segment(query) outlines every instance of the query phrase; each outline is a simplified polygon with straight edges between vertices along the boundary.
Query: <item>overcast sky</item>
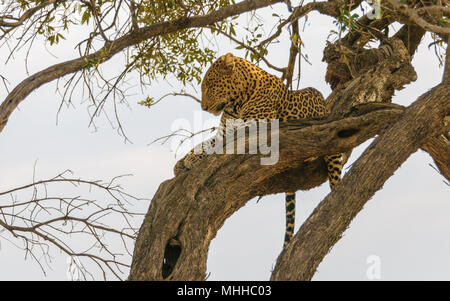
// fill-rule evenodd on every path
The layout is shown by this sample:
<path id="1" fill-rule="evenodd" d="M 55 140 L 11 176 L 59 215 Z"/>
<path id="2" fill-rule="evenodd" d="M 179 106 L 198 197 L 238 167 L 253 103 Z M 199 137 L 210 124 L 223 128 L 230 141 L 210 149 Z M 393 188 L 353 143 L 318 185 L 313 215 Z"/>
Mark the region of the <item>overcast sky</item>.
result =
<path id="1" fill-rule="evenodd" d="M 157 138 L 169 134 L 175 121 L 185 119 L 193 124 L 195 115 L 201 114 L 206 124 L 218 119 L 200 110 L 200 105 L 188 98 L 170 97 L 150 109 L 136 104 L 148 95 L 157 97 L 183 88 L 179 83 L 160 80 L 142 91 L 137 87 L 127 99 L 129 106 L 121 106 L 119 113 L 126 132 L 133 143 L 124 144 L 122 139 L 103 116 L 97 120 L 97 129 L 90 127 L 86 104 L 80 96 L 74 103 L 74 107 L 64 108 L 56 121 L 60 98 L 55 92 L 56 82 L 43 86 L 27 97 L 13 114 L 0 136 L 0 192 L 31 182 L 35 162 L 37 179 L 51 177 L 66 169 L 74 170 L 76 177 L 107 180 L 117 175 L 134 174 L 122 181 L 124 187 L 136 196 L 151 199 L 160 183 L 173 177 L 172 171 L 176 159 L 169 145 L 148 144 Z M 374 259 L 379 265 L 379 275 L 381 280 L 450 280 L 450 206 L 449 187 L 443 183 L 443 179 L 429 164 L 433 162 L 429 155 L 419 150 L 408 159 L 374 196 L 354 220 L 342 238 L 320 264 L 314 280 L 366 280 Z M 284 195 L 264 196 L 257 204 L 255 198 L 228 219 L 211 244 L 208 262 L 209 280 L 268 280 L 282 246 L 284 234 Z M 331 90 L 324 80 L 326 66 L 322 61 L 322 52 L 331 29 L 335 29 L 331 19 L 311 13 L 301 36 L 305 44 L 304 52 L 312 64 L 302 63 L 301 88 L 313 86 L 327 96 Z M 24 260 L 24 253 L 5 240 L 0 240 L 0 280 L 67 280 L 67 256 L 53 250 L 52 269 L 44 275 L 37 264 L 30 259 Z M 434 52 L 426 47 L 432 40 L 428 34 L 414 57 L 413 63 L 419 79 L 395 95 L 394 102 L 406 106 L 441 80 L 442 72 Z M 53 56 L 47 52 L 39 40 L 30 54 L 29 69 L 32 74 L 52 64 L 76 57 L 72 47 L 78 42 L 81 32 L 74 31 L 62 45 L 51 49 Z M 297 192 L 296 230 L 329 191 L 328 182 L 314 190 Z M 18 52 L 9 64 L 4 65 L 8 50 L 3 47 L 0 51 L 0 74 L 7 77 L 13 87 L 25 77 L 24 51 Z M 268 59 L 276 65 L 282 66 L 287 63 L 286 55 L 289 44 L 284 40 L 271 49 Z M 122 61 L 118 56 L 105 64 L 104 73 L 114 75 Z M 217 56 L 230 52 L 241 55 L 229 41 L 221 40 Z M 268 18 L 273 11 L 287 16 L 285 5 L 277 5 L 260 12 Z M 370 141 L 354 150 L 349 162 L 354 162 Z M 145 213 L 150 202 L 144 200 L 135 207 Z M 198 92 L 190 88 L 190 92 L 200 97 L 198 84 L 194 83 Z M 8 94 L 0 85 L 0 100 Z M 278 74 L 262 65 L 269 73 Z M 53 192 L 64 194 L 63 188 Z M 138 77 L 130 79 L 138 84 Z M 9 200 L 1 198 L 2 205 Z"/>

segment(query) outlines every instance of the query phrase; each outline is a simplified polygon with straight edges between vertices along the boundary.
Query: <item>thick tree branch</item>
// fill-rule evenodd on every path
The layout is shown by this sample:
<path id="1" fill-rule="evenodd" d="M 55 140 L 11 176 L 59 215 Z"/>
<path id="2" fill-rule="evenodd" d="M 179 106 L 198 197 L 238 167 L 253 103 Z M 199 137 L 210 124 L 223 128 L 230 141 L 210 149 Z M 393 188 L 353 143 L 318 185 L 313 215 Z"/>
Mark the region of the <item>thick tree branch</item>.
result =
<path id="1" fill-rule="evenodd" d="M 426 142 L 421 148 L 426 151 L 430 154 L 438 168 L 441 174 L 450 182 L 450 142 L 448 134 L 450 130 L 450 111 L 447 111 L 446 126 L 445 134 L 430 138 Z M 443 75 L 443 84 L 450 85 L 450 34 L 447 43 L 446 58 Z"/>
<path id="2" fill-rule="evenodd" d="M 175 20 L 150 25 L 133 31 L 111 42 L 106 43 L 104 47 L 98 51 L 87 56 L 75 59 L 51 66 L 29 77 L 16 86 L 6 98 L 0 106 L 0 133 L 6 124 L 10 115 L 24 98 L 30 93 L 42 85 L 68 74 L 79 71 L 88 66 L 90 62 L 94 60 L 103 63 L 119 52 L 131 46 L 135 45 L 152 37 L 169 33 L 184 29 L 204 27 L 225 19 L 229 17 L 277 3 L 283 0 L 246 0 L 233 5 L 223 7 L 211 13 L 201 16 L 185 17 Z"/>
<path id="3" fill-rule="evenodd" d="M 326 76 L 326 80 L 335 88 L 327 99 L 327 105 L 332 113 L 337 116 L 347 112 L 353 105 L 369 102 L 390 102 L 395 90 L 400 90 L 407 84 L 416 80 L 417 76 L 414 69 L 410 63 L 411 59 L 409 51 L 405 46 L 402 41 L 396 38 L 386 39 L 386 43 L 382 45 L 377 49 L 361 50 L 357 53 L 344 54 L 348 51 L 344 47 L 338 43 L 328 45 L 324 52 L 324 60 L 329 63 Z"/>
<path id="4" fill-rule="evenodd" d="M 441 174 L 450 182 L 450 142 L 447 136 L 442 134 L 437 137 L 430 138 L 422 147 L 422 149 L 430 154 L 438 168 Z"/>
<path id="5" fill-rule="evenodd" d="M 408 50 L 411 57 L 413 57 L 422 39 L 426 32 L 425 30 L 418 26 L 412 25 L 403 25 L 402 28 L 393 36 L 403 41 L 404 44 Z"/>
<path id="6" fill-rule="evenodd" d="M 355 78 L 341 88 L 335 90 L 327 99 L 328 105 L 334 108 L 328 119 L 302 129 L 294 124 L 300 125 L 306 121 L 290 122 L 287 127 L 280 127 L 280 155 L 278 163 L 272 166 L 260 165 L 259 157 L 247 155 L 237 156 L 211 156 L 190 171 L 162 184 L 151 203 L 149 211 L 141 228 L 136 244 L 130 278 L 134 280 L 153 279 L 203 279 L 205 275 L 207 251 L 210 242 L 225 220 L 250 199 L 256 196 L 288 191 L 306 190 L 318 186 L 327 180 L 327 169 L 321 157 L 331 153 L 346 153 L 370 137 L 380 133 L 404 111 L 398 109 L 373 111 L 363 118 L 355 106 L 391 107 L 395 105 L 382 103 L 389 102 L 395 89 L 399 89 L 416 78 L 407 49 L 399 39 L 391 39 L 387 45 L 360 53 L 359 57 L 354 58 L 354 63 L 361 67 Z M 316 160 L 305 162 L 309 157 L 316 157 Z M 172 208 L 190 208 L 185 210 L 176 210 Z M 343 115 L 352 117 L 342 119 Z"/>
<path id="7" fill-rule="evenodd" d="M 327 105 L 333 113 L 325 120 L 312 122 L 298 121 L 282 124 L 279 131 L 280 143 L 279 162 L 271 166 L 261 165 L 259 155 L 210 155 L 192 170 L 162 184 L 153 199 L 137 239 L 129 280 L 201 280 L 205 278 L 206 262 L 209 244 L 227 218 L 253 197 L 275 193 L 309 189 L 326 181 L 327 173 L 322 156 L 332 153 L 346 153 L 370 137 L 380 135 L 347 174 L 337 188 L 322 202 L 285 251 L 281 254 L 272 279 L 311 279 L 317 266 L 365 203 L 412 153 L 446 130 L 444 121 L 449 109 L 449 85 L 444 83 L 425 94 L 405 111 L 389 103 L 394 93 L 418 78 L 411 64 L 411 56 L 423 34 L 423 30 L 415 30 L 413 37 L 404 30 L 394 38 L 383 38 L 381 46 L 377 49 L 363 49 L 339 42 L 328 46 L 324 56 L 329 66 L 326 80 L 332 84 L 333 92 L 327 99 Z M 370 111 L 357 111 L 365 106 L 372 106 Z M 280 24 L 278 31 L 266 40 L 274 38 L 284 25 Z M 411 43 L 412 47 L 406 47 L 404 42 Z M 380 27 L 392 21 L 387 19 Z"/>
<path id="8" fill-rule="evenodd" d="M 297 234 L 294 240 L 280 256 L 272 276 L 272 280 L 306 280 L 311 279 L 318 265 L 329 250 L 339 239 L 352 220 L 363 206 L 405 160 L 422 145 L 431 154 L 443 175 L 449 177 L 449 163 L 450 145 L 445 135 L 433 138 L 437 134 L 448 130 L 448 126 L 444 122 L 444 117 L 449 113 L 450 89 L 445 74 L 443 84 L 422 96 L 416 103 L 407 110 L 400 120 L 389 128 L 365 153 L 353 166 L 336 191 L 330 194 L 316 209 Z M 372 76 L 374 82 L 384 81 L 383 77 L 389 74 L 397 73 L 397 79 L 405 79 L 409 68 L 407 64 L 403 67 L 394 62 L 401 57 L 409 61 L 408 55 L 401 53 L 395 54 L 396 49 L 404 52 L 396 41 L 391 41 L 389 52 L 394 51 L 391 57 L 392 63 L 397 64 L 393 70 L 383 63 L 379 64 L 371 70 L 365 70 L 360 79 L 356 78 L 351 82 L 347 83 L 344 90 L 338 89 L 334 90 L 328 100 L 334 114 L 338 114 L 350 106 L 359 103 L 370 101 L 368 97 L 382 94 L 388 92 L 387 97 L 381 97 L 381 101 L 389 101 L 392 94 L 386 90 L 386 85 L 381 89 L 364 86 L 360 91 L 358 83 L 366 82 L 371 80 L 365 76 Z M 418 35 L 408 53 L 412 54 L 422 34 L 418 29 Z M 402 67 L 405 71 L 404 75 L 398 74 Z M 402 32 L 398 37 L 406 36 Z M 397 85 L 392 91 L 401 87 Z M 379 165 L 387 167 L 379 169 Z M 379 91 L 371 95 L 374 90 Z"/>
<path id="9" fill-rule="evenodd" d="M 363 106 L 355 110 L 346 118 L 333 121 L 328 120 L 316 121 L 291 121 L 280 125 L 279 136 L 280 146 L 278 163 L 274 165 L 260 165 L 260 155 L 210 155 L 192 170 L 161 184 L 152 201 L 136 242 L 129 280 L 201 280 L 205 279 L 207 253 L 210 242 L 228 217 L 253 197 L 287 191 L 312 188 L 326 181 L 327 173 L 325 163 L 321 158 L 308 162 L 304 161 L 311 157 L 320 157 L 330 153 L 346 152 L 373 136 L 382 132 L 388 124 L 402 114 L 403 108 L 395 105 L 369 104 L 365 110 Z"/>
<path id="10" fill-rule="evenodd" d="M 317 267 L 332 247 L 340 238 L 351 222 L 365 204 L 383 185 L 409 156 L 417 150 L 425 142 L 427 138 L 443 131 L 445 127 L 443 120 L 450 108 L 450 85 L 441 84 L 423 95 L 418 100 L 405 110 L 404 114 L 383 133 L 372 144 L 354 164 L 342 181 L 320 204 L 302 226 L 292 241 L 279 257 L 272 276 L 272 280 L 310 280 L 313 276 Z"/>
<path id="11" fill-rule="evenodd" d="M 18 18 L 14 18 L 15 21 L 11 22 L 6 21 L 6 19 L 12 19 L 11 17 L 7 16 L 0 16 L 0 27 L 17 27 L 21 25 L 27 20 L 31 18 L 34 14 L 48 6 L 52 4 L 57 3 L 65 2 L 67 0 L 47 0 L 36 6 L 27 10 Z"/>

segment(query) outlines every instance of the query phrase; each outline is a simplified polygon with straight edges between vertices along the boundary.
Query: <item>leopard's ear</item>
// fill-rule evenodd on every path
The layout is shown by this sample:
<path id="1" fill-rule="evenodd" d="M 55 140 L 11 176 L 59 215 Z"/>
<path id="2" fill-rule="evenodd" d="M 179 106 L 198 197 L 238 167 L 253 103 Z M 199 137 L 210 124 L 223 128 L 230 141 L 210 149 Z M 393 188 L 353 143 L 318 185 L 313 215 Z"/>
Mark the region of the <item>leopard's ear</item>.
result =
<path id="1" fill-rule="evenodd" d="M 235 63 L 234 61 L 234 57 L 232 53 L 228 53 L 222 57 L 223 63 L 223 68 L 225 72 L 230 73 L 233 71 Z"/>

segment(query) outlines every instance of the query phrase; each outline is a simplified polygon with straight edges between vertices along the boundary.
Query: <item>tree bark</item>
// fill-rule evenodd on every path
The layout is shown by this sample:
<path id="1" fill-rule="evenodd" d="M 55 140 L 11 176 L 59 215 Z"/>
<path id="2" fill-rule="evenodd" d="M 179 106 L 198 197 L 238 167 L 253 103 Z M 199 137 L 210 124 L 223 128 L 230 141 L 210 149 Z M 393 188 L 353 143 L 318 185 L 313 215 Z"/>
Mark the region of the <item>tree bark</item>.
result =
<path id="1" fill-rule="evenodd" d="M 391 124 L 387 130 L 375 140 L 372 144 L 354 164 L 342 181 L 320 204 L 302 226 L 289 245 L 280 255 L 271 278 L 273 280 L 310 280 L 313 276 L 317 267 L 332 247 L 340 238 L 353 219 L 363 207 L 366 202 L 382 187 L 385 182 L 401 165 L 406 159 L 420 147 L 429 152 L 441 172 L 448 180 L 450 167 L 450 146 L 448 138 L 449 125 L 448 120 L 450 112 L 450 82 L 449 75 L 450 61 L 449 48 L 447 47 L 446 61 L 442 83 L 423 95 L 407 109 L 397 121 Z"/>
<path id="2" fill-rule="evenodd" d="M 334 121 L 327 120 L 311 121 L 305 125 L 305 121 L 292 121 L 280 124 L 279 134 L 280 140 L 279 162 L 274 165 L 260 165 L 260 155 L 210 155 L 193 169 L 173 179 L 163 182 L 152 200 L 135 245 L 134 255 L 129 280 L 201 280 L 205 278 L 207 255 L 210 242 L 228 217 L 244 205 L 249 200 L 257 196 L 302 189 L 309 189 L 323 183 L 327 178 L 326 167 L 322 159 L 324 154 L 346 152 L 382 131 L 393 120 L 402 114 L 404 108 L 394 105 L 370 104 L 353 111 L 349 117 Z M 303 162 L 312 156 L 320 158 L 307 162 Z"/>
<path id="3" fill-rule="evenodd" d="M 284 0 L 246 0 L 233 5 L 223 7 L 209 14 L 202 16 L 195 16 L 182 18 L 175 20 L 163 22 L 136 29 L 113 41 L 108 43 L 98 51 L 87 56 L 78 58 L 51 66 L 25 79 L 12 90 L 5 99 L 0 106 L 0 133 L 4 129 L 11 114 L 17 107 L 30 93 L 38 88 L 42 85 L 64 76 L 81 70 L 87 67 L 88 62 L 94 60 L 102 63 L 108 60 L 116 54 L 129 47 L 138 44 L 155 36 L 163 35 L 185 29 L 190 28 L 198 28 L 213 24 L 229 17 L 260 8 L 283 1 Z"/>
<path id="4" fill-rule="evenodd" d="M 426 141 L 422 148 L 422 149 L 430 154 L 439 170 L 442 175 L 450 182 L 450 143 L 448 135 L 442 134 L 437 137 L 433 137 Z M 449 125 L 447 122 L 447 128 L 446 132 L 449 133 Z"/>
<path id="5" fill-rule="evenodd" d="M 409 156 L 413 153 L 430 137 L 445 130 L 444 119 L 450 109 L 450 86 L 446 84 L 441 84 L 423 95 L 405 111 L 401 117 L 395 122 L 379 137 L 373 143 L 353 165 L 342 181 L 316 208 L 295 236 L 293 240 L 278 258 L 271 280 L 310 280 L 323 258 L 340 238 L 351 222 L 364 205 L 383 185 Z M 450 161 L 446 161 L 447 168 Z"/>
<path id="6" fill-rule="evenodd" d="M 417 78 L 410 62 L 409 51 L 401 40 L 393 38 L 378 49 L 364 50 L 350 63 L 354 66 L 345 66 L 352 79 L 345 84 L 335 76 L 337 87 L 327 99 L 327 105 L 333 111 L 324 121 L 293 121 L 280 125 L 279 136 L 280 145 L 279 160 L 277 164 L 270 166 L 261 165 L 257 155 L 210 155 L 193 169 L 161 184 L 151 203 L 136 242 L 129 280 L 201 280 L 205 279 L 207 253 L 210 242 L 228 217 L 253 197 L 288 191 L 306 190 L 319 185 L 327 180 L 327 171 L 322 157 L 327 154 L 344 153 L 349 152 L 356 146 L 377 134 L 381 134 L 389 124 L 403 113 L 403 109 L 389 103 L 394 92 Z M 336 72 L 342 65 L 333 53 L 325 51 L 325 58 L 331 67 L 330 74 L 345 76 L 344 72 Z M 282 255 L 278 269 L 283 270 L 288 260 L 284 261 L 286 255 Z M 319 262 L 320 258 L 309 253 L 314 263 Z M 292 254 L 289 260 L 294 260 L 298 254 Z M 326 249 L 327 243 L 317 240 L 317 244 L 323 243 Z M 385 170 L 381 164 L 378 170 Z M 358 70 L 352 73 L 350 69 Z M 306 161 L 312 157 L 316 159 Z"/>

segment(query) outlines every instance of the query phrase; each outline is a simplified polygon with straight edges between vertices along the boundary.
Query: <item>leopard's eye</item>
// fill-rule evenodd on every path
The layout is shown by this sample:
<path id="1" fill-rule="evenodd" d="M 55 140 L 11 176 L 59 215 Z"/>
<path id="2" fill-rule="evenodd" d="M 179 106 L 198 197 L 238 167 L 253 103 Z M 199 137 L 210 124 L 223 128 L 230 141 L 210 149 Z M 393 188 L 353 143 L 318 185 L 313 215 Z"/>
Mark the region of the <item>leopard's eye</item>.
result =
<path id="1" fill-rule="evenodd" d="M 225 103 L 222 103 L 218 105 L 216 109 L 216 110 L 220 111 L 225 107 Z"/>

